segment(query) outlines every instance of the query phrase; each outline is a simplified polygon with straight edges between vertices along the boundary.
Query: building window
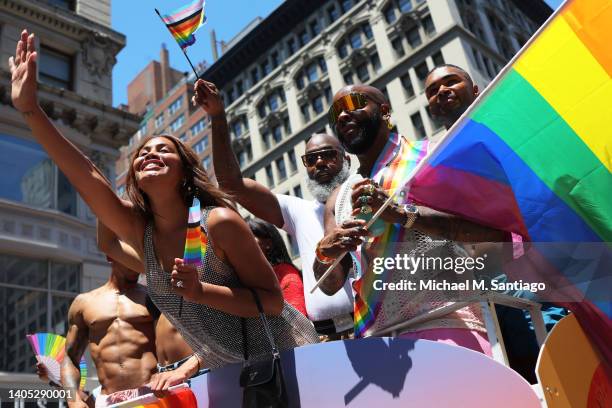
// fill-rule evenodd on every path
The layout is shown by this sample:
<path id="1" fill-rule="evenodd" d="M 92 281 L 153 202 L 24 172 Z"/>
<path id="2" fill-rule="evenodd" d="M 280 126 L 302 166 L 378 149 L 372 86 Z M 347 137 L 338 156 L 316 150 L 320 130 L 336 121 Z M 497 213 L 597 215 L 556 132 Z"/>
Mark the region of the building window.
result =
<path id="1" fill-rule="evenodd" d="M 234 139 L 235 138 L 239 137 L 242 135 L 243 129 L 242 124 L 240 120 L 237 120 L 232 123 L 231 127 Z"/>
<path id="2" fill-rule="evenodd" d="M 343 78 L 346 85 L 351 85 L 355 82 L 353 82 L 353 77 L 352 73 L 348 72 L 343 75 Z"/>
<path id="3" fill-rule="evenodd" d="M 326 73 L 327 71 L 327 66 L 324 58 L 323 57 L 319 57 L 317 60 L 317 62 L 322 73 Z"/>
<path id="4" fill-rule="evenodd" d="M 310 27 L 313 37 L 318 35 L 321 31 L 321 26 L 318 20 L 315 20 L 310 23 Z"/>
<path id="5" fill-rule="evenodd" d="M 303 89 L 305 85 L 304 78 L 303 74 L 300 72 L 296 78 L 295 83 L 296 81 L 296 86 L 298 89 L 299 90 Z"/>
<path id="6" fill-rule="evenodd" d="M 358 31 L 354 31 L 349 35 L 349 39 L 352 49 L 357 49 L 361 48 L 363 44 L 361 38 L 361 33 Z"/>
<path id="7" fill-rule="evenodd" d="M 324 89 L 324 93 L 325 99 L 328 104 L 330 104 L 332 99 L 331 86 L 330 88 L 329 86 Z"/>
<path id="8" fill-rule="evenodd" d="M 287 47 L 289 52 L 288 57 L 290 57 L 296 52 L 298 48 L 297 49 L 296 43 L 294 38 L 291 38 L 287 40 Z"/>
<path id="9" fill-rule="evenodd" d="M 391 5 L 387 7 L 386 7 L 383 12 L 386 20 L 388 24 L 392 24 L 393 23 L 397 20 L 397 16 L 395 10 L 395 8 Z"/>
<path id="10" fill-rule="evenodd" d="M 310 39 L 308 32 L 306 30 L 302 30 L 299 34 L 298 39 L 299 37 L 300 46 L 302 47 L 308 43 Z"/>
<path id="11" fill-rule="evenodd" d="M 268 187 L 272 188 L 275 184 L 274 183 L 274 178 L 272 168 L 270 164 L 265 167 L 265 170 L 267 179 Z"/>
<path id="12" fill-rule="evenodd" d="M 39 65 L 39 73 L 40 81 L 49 85 L 69 90 L 73 90 L 73 60 L 71 56 L 49 48 L 44 46 L 40 46 Z"/>
<path id="13" fill-rule="evenodd" d="M 291 131 L 291 127 L 290 122 L 288 117 L 284 117 L 283 122 L 283 130 L 284 128 L 285 135 L 290 135 L 292 130 Z"/>
<path id="14" fill-rule="evenodd" d="M 205 170 L 209 170 L 211 166 L 211 157 L 206 155 L 202 161 L 202 165 Z"/>
<path id="15" fill-rule="evenodd" d="M 401 77 L 400 80 L 403 88 L 407 97 L 410 98 L 414 97 L 415 95 L 414 89 L 408 73 L 407 73 Z"/>
<path id="16" fill-rule="evenodd" d="M 66 333 L 68 329 L 68 310 L 74 298 L 80 293 L 81 269 L 80 264 L 54 262 L 2 254 L 0 258 L 0 329 L 4 336 L 0 341 L 0 371 L 16 373 L 34 373 L 36 362 L 25 334 L 40 332 Z"/>
<path id="17" fill-rule="evenodd" d="M 327 14 L 330 21 L 330 24 L 334 22 L 339 18 L 339 14 L 338 9 L 334 6 L 332 6 L 327 8 Z"/>
<path id="18" fill-rule="evenodd" d="M 10 171 L 5 171 L 0 182 L 0 197 L 9 200 L 26 204 L 34 207 L 46 209 L 55 209 L 73 216 L 77 216 L 77 193 L 67 179 L 39 145 L 32 141 L 6 135 L 0 135 L 0 149 L 3 153 L 0 157 L 0 164 L 5 169 L 10 169 Z"/>
<path id="19" fill-rule="evenodd" d="M 284 159 L 281 155 L 281 157 L 275 161 L 276 166 L 279 177 L 279 180 L 282 181 L 286 179 L 287 177 L 287 173 L 285 165 Z"/>
<path id="20" fill-rule="evenodd" d="M 302 190 L 300 185 L 298 185 L 294 187 L 293 191 L 295 196 L 301 198 L 303 198 Z"/>
<path id="21" fill-rule="evenodd" d="M 260 79 L 260 77 L 259 72 L 257 68 L 253 68 L 251 71 L 251 75 L 252 85 L 254 85 L 258 83 Z"/>
<path id="22" fill-rule="evenodd" d="M 185 120 L 184 114 L 182 114 L 175 120 L 171 123 L 170 128 L 173 133 L 178 131 L 184 124 Z"/>
<path id="23" fill-rule="evenodd" d="M 368 40 L 373 38 L 373 33 L 371 28 L 369 24 L 365 24 L 362 26 L 362 30 L 365 36 Z"/>
<path id="24" fill-rule="evenodd" d="M 261 64 L 261 68 L 263 75 L 263 77 L 265 77 L 270 73 L 272 69 L 270 65 L 270 63 L 267 59 Z"/>
<path id="25" fill-rule="evenodd" d="M 270 132 L 268 131 L 264 131 L 261 136 L 262 136 L 262 140 L 266 149 L 268 149 L 271 147 L 270 136 Z"/>
<path id="26" fill-rule="evenodd" d="M 370 76 L 368 70 L 367 64 L 364 63 L 356 67 L 356 72 L 357 76 L 361 82 L 365 82 L 369 80 Z"/>
<path id="27" fill-rule="evenodd" d="M 405 55 L 405 51 L 402 43 L 402 39 L 398 37 L 395 37 L 391 42 L 391 44 L 395 52 L 398 57 L 402 57 Z"/>
<path id="28" fill-rule="evenodd" d="M 310 120 L 309 108 L 307 104 L 304 104 L 300 106 L 300 109 L 305 123 L 308 123 Z"/>
<path id="29" fill-rule="evenodd" d="M 443 65 L 445 62 L 442 54 L 441 51 L 439 51 L 432 55 L 432 60 L 435 66 Z"/>
<path id="30" fill-rule="evenodd" d="M 67 10 L 74 11 L 75 11 L 75 1 L 73 0 L 46 0 L 46 2 L 56 7 Z"/>
<path id="31" fill-rule="evenodd" d="M 239 97 L 244 93 L 244 89 L 243 82 L 242 80 L 238 80 L 236 83 L 237 98 L 238 97 Z"/>
<path id="32" fill-rule="evenodd" d="M 205 126 L 205 119 L 202 119 L 200 120 L 190 128 L 191 134 L 193 138 L 195 136 L 204 130 Z"/>
<path id="33" fill-rule="evenodd" d="M 408 42 L 413 49 L 416 48 L 422 44 L 422 42 L 419 31 L 419 28 L 415 26 L 416 27 L 414 27 L 407 31 L 406 36 Z"/>
<path id="34" fill-rule="evenodd" d="M 163 126 L 164 118 L 163 113 L 159 115 L 158 115 L 155 120 L 155 129 L 157 129 Z"/>
<path id="35" fill-rule="evenodd" d="M 184 143 L 186 142 L 188 137 L 187 138 L 187 133 L 186 132 L 182 133 L 179 137 L 180 141 Z"/>
<path id="36" fill-rule="evenodd" d="M 379 71 L 381 67 L 381 63 L 377 53 L 375 53 L 371 56 L 370 57 L 370 62 L 375 72 L 377 72 Z"/>
<path id="37" fill-rule="evenodd" d="M 435 28 L 431 15 L 427 15 L 426 17 L 422 19 L 422 24 L 426 34 L 428 35 L 432 35 L 436 32 Z"/>
<path id="38" fill-rule="evenodd" d="M 337 49 L 339 57 L 342 59 L 346 58 L 348 55 L 348 46 L 346 42 L 345 40 L 341 41 Z"/>
<path id="39" fill-rule="evenodd" d="M 198 154 L 200 154 L 204 152 L 208 146 L 209 144 L 209 138 L 210 137 L 206 136 L 203 138 L 195 144 L 193 146 L 194 151 Z"/>
<path id="40" fill-rule="evenodd" d="M 276 144 L 280 143 L 282 140 L 282 131 L 280 126 L 274 126 L 272 129 L 272 135 L 273 139 Z"/>
<path id="41" fill-rule="evenodd" d="M 318 72 L 317 65 L 314 63 L 309 64 L 306 69 L 306 74 L 308 78 L 309 82 L 313 82 L 317 80 L 318 78 Z"/>
<path id="42" fill-rule="evenodd" d="M 183 98 L 182 96 L 178 98 L 168 107 L 169 115 L 173 115 L 174 114 L 181 108 L 183 100 Z"/>
<path id="43" fill-rule="evenodd" d="M 417 112 L 410 116 L 411 120 L 411 121 L 415 131 L 415 137 L 420 140 L 425 138 L 426 134 L 422 119 L 420 112 Z"/>
<path id="44" fill-rule="evenodd" d="M 297 162 L 295 153 L 293 149 L 288 152 L 289 166 L 290 171 L 292 174 L 296 172 L 297 170 Z"/>
<path id="45" fill-rule="evenodd" d="M 419 79 L 421 88 L 423 89 L 425 80 L 429 71 L 427 67 L 427 63 L 423 61 L 423 62 L 416 66 L 415 68 L 415 72 L 418 79 Z"/>
<path id="46" fill-rule="evenodd" d="M 279 56 L 278 52 L 273 52 L 270 57 L 271 59 L 273 69 L 274 68 L 276 68 L 280 63 Z"/>
<path id="47" fill-rule="evenodd" d="M 352 6 L 352 0 L 341 0 L 340 3 L 341 9 L 343 14 L 347 12 Z"/>
<path id="48" fill-rule="evenodd" d="M 146 135 L 147 131 L 148 124 L 145 120 L 140 126 L 139 130 L 140 136 L 142 136 Z M 131 142 L 131 139 L 130 140 Z"/>
<path id="49" fill-rule="evenodd" d="M 323 103 L 323 99 L 321 95 L 319 95 L 312 99 L 311 103 L 313 110 L 316 114 L 319 114 L 323 112 L 324 108 Z"/>
<path id="50" fill-rule="evenodd" d="M 261 102 L 258 106 L 257 108 L 259 117 L 263 119 L 266 115 L 266 107 L 264 102 Z"/>
<path id="51" fill-rule="evenodd" d="M 399 8 L 402 13 L 408 12 L 412 10 L 412 5 L 411 0 L 398 0 L 398 4 Z"/>

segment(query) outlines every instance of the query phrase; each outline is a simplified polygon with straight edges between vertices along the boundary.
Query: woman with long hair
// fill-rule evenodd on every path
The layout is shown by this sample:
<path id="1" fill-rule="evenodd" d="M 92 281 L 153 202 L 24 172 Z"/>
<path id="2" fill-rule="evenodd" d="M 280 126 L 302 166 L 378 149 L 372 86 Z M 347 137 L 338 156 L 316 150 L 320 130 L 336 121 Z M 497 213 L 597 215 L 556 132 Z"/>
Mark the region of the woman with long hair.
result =
<path id="1" fill-rule="evenodd" d="M 127 190 L 131 203 L 120 199 L 102 174 L 84 154 L 58 131 L 39 105 L 37 94 L 35 36 L 24 30 L 16 48 L 16 55 L 8 60 L 13 80 L 11 94 L 14 107 L 21 113 L 36 139 L 67 177 L 99 219 L 138 254 L 147 276 L 149 294 L 158 307 L 181 333 L 196 354 L 177 370 L 156 375 L 149 385 L 156 391 L 185 380 L 203 366 L 216 368 L 229 363 L 243 361 L 244 346 L 248 348 L 248 355 L 257 358 L 271 353 L 260 321 L 251 288 L 258 294 L 277 344 L 281 350 L 318 341 L 316 333 L 308 320 L 283 300 L 277 279 L 246 224 L 235 210 L 230 197 L 211 183 L 193 151 L 172 135 L 163 135 L 143 140 L 137 148 L 129 170 Z M 208 247 L 201 267 L 184 264 L 182 259 L 187 227 L 188 210 L 194 196 L 199 199 L 203 209 L 201 227 L 208 237 Z M 211 103 L 196 89 L 196 102 L 212 116 L 218 108 L 219 97 Z M 212 84 L 199 81 L 198 86 L 217 92 Z M 242 318 L 244 318 L 247 336 L 242 336 Z"/>
<path id="2" fill-rule="evenodd" d="M 282 238 L 275 226 L 267 222 L 257 218 L 248 219 L 248 224 L 260 248 L 268 261 L 272 266 L 279 282 L 285 300 L 303 314 L 307 315 L 304 296 L 304 288 L 301 273 L 293 263 Z"/>

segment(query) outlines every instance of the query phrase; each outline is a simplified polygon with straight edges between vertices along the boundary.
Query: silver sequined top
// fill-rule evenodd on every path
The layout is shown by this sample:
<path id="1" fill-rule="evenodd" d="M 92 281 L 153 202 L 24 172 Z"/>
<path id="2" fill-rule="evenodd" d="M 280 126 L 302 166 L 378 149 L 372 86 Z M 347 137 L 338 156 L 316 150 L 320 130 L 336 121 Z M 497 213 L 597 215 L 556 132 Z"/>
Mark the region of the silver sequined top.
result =
<path id="1" fill-rule="evenodd" d="M 150 222 L 145 228 L 144 247 L 148 293 L 152 300 L 173 325 L 177 328 L 185 340 L 208 368 L 216 368 L 231 363 L 243 361 L 243 340 L 241 318 L 204 305 L 183 301 L 182 313 L 179 319 L 180 296 L 173 291 L 170 281 L 170 273 L 163 271 L 157 259 L 153 239 L 153 226 Z M 285 301 L 281 316 L 266 316 L 277 345 L 281 351 L 312 343 L 318 342 L 318 336 L 311 322 Z M 203 210 L 201 227 L 208 236 L 208 248 L 203 260 L 203 266 L 198 268 L 200 281 L 228 287 L 240 287 L 241 283 L 233 268 L 219 259 L 214 252 L 214 244 L 208 234 L 207 219 L 214 206 Z M 259 318 L 246 318 L 247 325 L 249 357 L 255 359 L 270 355 L 270 346 Z"/>

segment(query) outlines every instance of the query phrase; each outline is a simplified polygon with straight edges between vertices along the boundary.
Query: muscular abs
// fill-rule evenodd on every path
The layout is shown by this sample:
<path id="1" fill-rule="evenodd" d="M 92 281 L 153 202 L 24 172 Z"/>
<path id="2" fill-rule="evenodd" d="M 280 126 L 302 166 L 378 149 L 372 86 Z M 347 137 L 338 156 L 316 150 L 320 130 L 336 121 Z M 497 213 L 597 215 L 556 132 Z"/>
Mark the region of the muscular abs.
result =
<path id="1" fill-rule="evenodd" d="M 103 393 L 108 394 L 121 390 L 138 387 L 147 382 L 156 369 L 156 363 L 153 318 L 145 306 L 146 291 L 142 286 L 125 293 L 119 293 L 115 290 L 102 290 L 104 287 L 92 292 L 82 316 L 89 329 L 88 339 L 92 358 L 95 363 L 100 383 L 104 384 Z"/>

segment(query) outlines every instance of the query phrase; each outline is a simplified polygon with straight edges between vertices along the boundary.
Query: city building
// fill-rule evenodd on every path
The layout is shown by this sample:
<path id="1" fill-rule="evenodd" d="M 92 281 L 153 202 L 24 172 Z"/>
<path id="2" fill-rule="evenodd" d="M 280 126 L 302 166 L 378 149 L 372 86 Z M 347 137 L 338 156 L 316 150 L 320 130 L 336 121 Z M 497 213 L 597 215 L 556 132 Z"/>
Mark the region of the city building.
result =
<path id="1" fill-rule="evenodd" d="M 315 132 L 331 132 L 327 124 L 327 112 L 334 93 L 347 84 L 364 83 L 381 89 L 389 98 L 393 112 L 392 122 L 400 133 L 411 139 L 431 138 L 435 140 L 443 134 L 443 126 L 431 117 L 423 91 L 424 78 L 434 66 L 445 62 L 465 67 L 482 90 L 553 11 L 541 0 L 526 1 L 515 0 L 287 0 L 257 25 L 249 27 L 223 47 L 224 53 L 203 74 L 223 92 L 233 146 L 244 176 L 253 178 L 279 193 L 311 198 L 304 182 L 305 173 L 300 168 L 306 140 Z"/>
<path id="2" fill-rule="evenodd" d="M 5 0 L 0 3 L 0 164 L 4 170 L 0 182 L 0 334 L 0 389 L 49 388 L 35 376 L 35 360 L 25 334 L 40 332 L 66 333 L 68 308 L 76 295 L 99 286 L 107 280 L 110 270 L 96 243 L 95 217 L 65 177 L 33 138 L 21 115 L 11 106 L 8 58 L 14 54 L 16 43 L 24 27 L 36 34 L 38 44 L 39 98 L 43 108 L 62 132 L 88 155 L 110 180 L 115 180 L 114 163 L 119 155 L 118 150 L 138 128 L 138 119 L 135 115 L 112 107 L 112 69 L 116 61 L 115 56 L 125 46 L 126 38 L 111 28 L 111 0 Z M 89 360 L 89 387 L 97 385 L 95 369 Z M 14 403 L 2 400 L 2 407 Z M 56 400 L 47 406 L 59 406 Z"/>
<path id="3" fill-rule="evenodd" d="M 132 112 L 137 112 L 142 115 L 138 131 L 129 140 L 128 145 L 121 148 L 121 156 L 116 165 L 116 180 L 117 190 L 120 195 L 124 193 L 130 159 L 139 143 L 145 138 L 161 134 L 170 134 L 176 136 L 189 145 L 196 151 L 205 169 L 212 173 L 212 165 L 209 121 L 204 111 L 192 105 L 191 101 L 195 76 L 193 72 L 181 73 L 170 67 L 167 50 L 163 45 L 159 61 L 152 61 L 142 70 L 128 86 L 128 109 Z M 160 98 L 146 100 L 142 97 L 145 89 L 165 90 Z M 196 68 L 200 74 L 205 70 L 206 65 L 203 61 Z M 170 77 L 169 81 L 163 80 Z M 156 91 L 149 94 L 155 95 Z"/>

